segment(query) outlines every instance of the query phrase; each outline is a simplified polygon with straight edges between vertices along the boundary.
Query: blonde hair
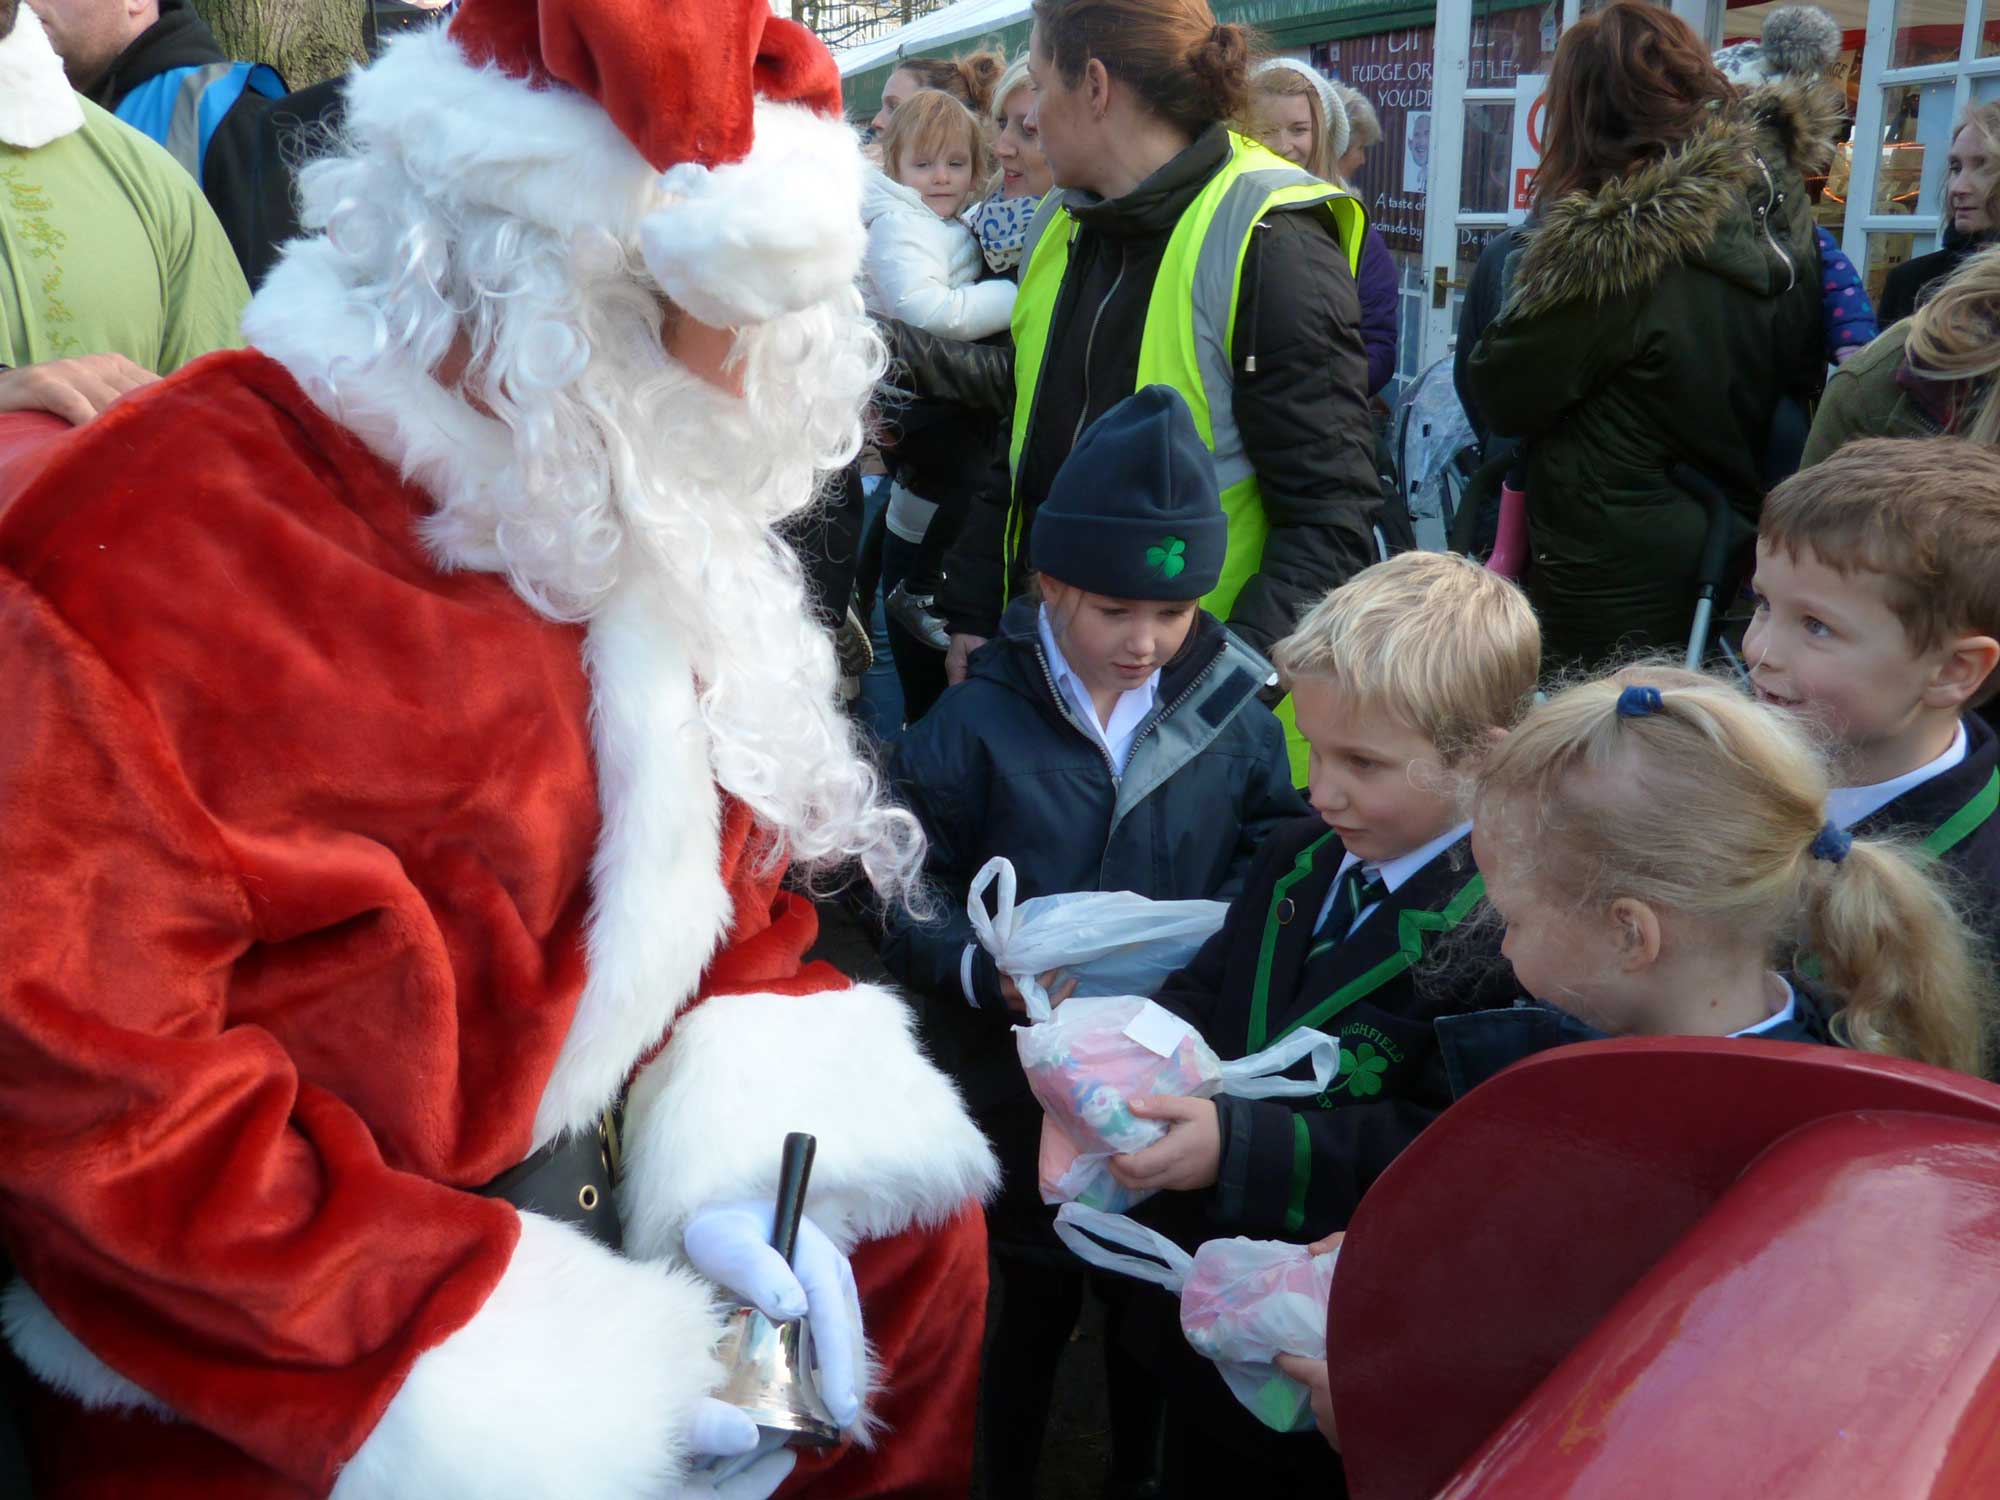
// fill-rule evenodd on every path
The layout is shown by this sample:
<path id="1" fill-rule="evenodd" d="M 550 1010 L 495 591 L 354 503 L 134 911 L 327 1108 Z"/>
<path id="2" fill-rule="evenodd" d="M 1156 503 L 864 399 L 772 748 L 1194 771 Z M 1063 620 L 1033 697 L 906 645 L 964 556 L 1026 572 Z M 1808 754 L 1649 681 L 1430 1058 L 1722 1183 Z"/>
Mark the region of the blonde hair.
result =
<path id="1" fill-rule="evenodd" d="M 1952 139 L 1961 131 L 1971 129 L 1980 137 L 1989 156 L 2000 159 L 2000 100 L 1996 100 L 1968 107 L 1953 128 Z M 2000 178 L 1996 178 L 1984 206 L 1989 225 L 2000 226 Z"/>
<path id="2" fill-rule="evenodd" d="M 2000 450 L 1957 437 L 1870 439 L 1845 445 L 1826 461 L 1785 481 L 1764 501 L 1758 541 L 1795 559 L 1805 550 L 1839 573 L 1869 572 L 1884 579 L 1886 603 L 1902 625 L 1914 653 L 1931 650 L 1952 636 L 1968 632 L 2000 638 Z M 1972 696 L 1975 706 L 2000 691 L 2000 673 L 1996 673 Z"/>
<path id="3" fill-rule="evenodd" d="M 948 94 L 933 88 L 918 91 L 896 109 L 882 135 L 882 161 L 884 170 L 891 179 L 900 181 L 901 164 L 907 153 L 938 152 L 961 146 L 969 154 L 971 170 L 968 197 L 987 179 L 992 170 L 990 143 L 982 120 Z"/>
<path id="4" fill-rule="evenodd" d="M 1473 801 L 1480 814 L 1498 800 L 1529 811 L 1536 885 L 1577 904 L 1601 907 L 1626 896 L 1728 928 L 1765 946 L 1773 961 L 1811 954 L 1839 1007 L 1834 1034 L 1852 1047 L 1978 1074 L 1984 1061 L 1991 993 L 1965 928 L 1935 881 L 1908 851 L 1886 841 L 1855 839 L 1837 861 L 1814 853 L 1827 819 L 1828 772 L 1824 758 L 1798 725 L 1715 679 L 1669 667 L 1640 666 L 1570 688 L 1532 711 L 1476 770 Z M 1657 691 L 1657 706 L 1621 713 L 1621 695 L 1633 687 Z"/>
<path id="5" fill-rule="evenodd" d="M 1512 726 L 1531 701 L 1540 667 L 1540 632 L 1534 613 L 1518 586 L 1458 554 L 1412 551 L 1368 567 L 1323 599 L 1273 651 L 1274 664 L 1288 677 L 1325 677 L 1365 707 L 1378 708 L 1429 738 L 1449 763 L 1488 740 L 1491 729 Z"/>
<path id="6" fill-rule="evenodd" d="M 1334 83 L 1337 94 L 1349 118 L 1349 148 L 1370 148 L 1380 143 L 1383 135 L 1380 121 L 1374 108 L 1368 99 L 1357 90 L 1344 84 Z"/>
<path id="7" fill-rule="evenodd" d="M 1024 51 L 1008 65 L 992 92 L 989 112 L 992 120 L 996 126 L 1004 123 L 1006 100 L 1019 88 L 1030 83 L 1028 54 Z"/>
<path id="8" fill-rule="evenodd" d="M 988 113 L 992 132 L 996 134 L 1005 127 L 1006 103 L 1010 96 L 1020 88 L 1031 84 L 1028 54 L 1024 51 L 1005 69 L 992 93 Z M 986 178 L 982 197 L 991 198 L 1001 191 L 1004 175 L 1001 163 L 995 160 Z"/>
<path id="9" fill-rule="evenodd" d="M 1978 399 L 1965 410 L 1952 410 L 1952 430 L 1980 444 L 2000 444 L 2000 364 L 2000 247 L 1986 249 L 1965 261 L 1913 315 L 1907 334 L 1907 366 L 1911 375 L 1926 380 L 1975 383 Z"/>
<path id="10" fill-rule="evenodd" d="M 1251 78 L 1252 107 L 1260 99 L 1298 97 L 1307 101 L 1311 125 L 1311 143 L 1304 169 L 1324 181 L 1337 181 L 1338 156 L 1327 116 L 1328 100 L 1338 101 L 1328 85 L 1309 76 L 1304 66 L 1291 59 L 1270 59 L 1254 68 Z M 1246 118 L 1244 134 L 1257 136 L 1256 120 Z M 1343 130 L 1338 133 L 1344 138 L 1347 132 Z"/>

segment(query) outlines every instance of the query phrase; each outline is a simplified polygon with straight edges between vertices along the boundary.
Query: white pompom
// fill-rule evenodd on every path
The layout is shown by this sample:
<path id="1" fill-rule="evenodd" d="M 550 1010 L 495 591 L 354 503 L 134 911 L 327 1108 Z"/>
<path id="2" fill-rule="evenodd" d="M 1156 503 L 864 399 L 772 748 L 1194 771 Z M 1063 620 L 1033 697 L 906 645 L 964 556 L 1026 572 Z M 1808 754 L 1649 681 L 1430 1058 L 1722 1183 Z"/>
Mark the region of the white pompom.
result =
<path id="1" fill-rule="evenodd" d="M 762 323 L 822 302 L 858 277 L 866 238 L 860 216 L 862 157 L 852 129 L 796 106 L 758 105 L 754 149 L 743 161 L 711 169 L 688 164 L 664 172 L 659 185 L 670 201 L 640 222 L 640 246 L 647 269 L 673 302 L 704 323 L 723 328 Z"/>

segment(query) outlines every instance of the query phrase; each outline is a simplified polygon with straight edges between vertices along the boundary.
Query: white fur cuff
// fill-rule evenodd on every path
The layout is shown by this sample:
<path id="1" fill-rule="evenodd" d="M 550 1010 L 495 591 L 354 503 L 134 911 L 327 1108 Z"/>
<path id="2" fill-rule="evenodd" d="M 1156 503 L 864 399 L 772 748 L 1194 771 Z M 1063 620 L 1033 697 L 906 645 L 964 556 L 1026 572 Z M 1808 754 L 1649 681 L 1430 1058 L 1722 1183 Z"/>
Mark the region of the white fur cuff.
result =
<path id="1" fill-rule="evenodd" d="M 73 1398 L 87 1409 L 141 1409 L 170 1421 L 175 1415 L 161 1402 L 103 1362 L 60 1322 L 41 1297 L 18 1276 L 0 1297 L 0 1326 L 4 1326 L 5 1340 L 26 1367 L 48 1387 Z"/>
<path id="2" fill-rule="evenodd" d="M 420 1357 L 373 1432 L 342 1471 L 333 1491 L 334 1500 L 540 1500 L 557 1495 L 589 1496 L 593 1500 L 659 1500 L 685 1472 L 686 1440 L 696 1402 L 715 1388 L 721 1371 L 712 1351 L 722 1325 L 709 1288 L 689 1274 L 627 1260 L 567 1226 L 523 1212 L 522 1235 L 510 1264 L 484 1306 L 465 1326 Z"/>
<path id="3" fill-rule="evenodd" d="M 915 1041 L 908 1009 L 896 995 L 877 986 L 790 997 L 764 993 L 710 998 L 679 1019 L 663 1053 L 642 1071 L 630 1092 L 625 1125 L 622 1200 L 626 1245 L 634 1256 L 679 1259 L 682 1229 L 693 1214 L 713 1202 L 773 1195 L 784 1134 L 804 1130 L 819 1139 L 807 1211 L 843 1249 L 917 1225 L 942 1225 L 970 1198 L 984 1198 L 997 1185 L 997 1168 L 983 1135 L 969 1118 L 953 1085 L 925 1057 Z"/>
<path id="4" fill-rule="evenodd" d="M 818 304 L 858 278 L 866 236 L 859 217 L 864 163 L 852 129 L 797 106 L 759 103 L 755 116 L 756 147 L 745 160 L 710 170 L 693 164 L 670 168 L 659 181 L 669 203 L 641 221 L 640 242 L 647 269 L 670 298 L 702 322 L 721 328 L 763 323 Z"/>

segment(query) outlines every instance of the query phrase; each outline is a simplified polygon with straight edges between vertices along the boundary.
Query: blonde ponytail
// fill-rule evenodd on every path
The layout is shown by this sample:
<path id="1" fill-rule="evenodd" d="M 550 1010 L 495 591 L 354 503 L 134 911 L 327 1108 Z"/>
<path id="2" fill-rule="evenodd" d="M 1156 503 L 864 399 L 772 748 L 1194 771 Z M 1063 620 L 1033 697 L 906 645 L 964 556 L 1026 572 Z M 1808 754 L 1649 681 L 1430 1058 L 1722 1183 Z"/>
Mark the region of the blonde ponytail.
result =
<path id="1" fill-rule="evenodd" d="M 1729 683 L 1672 668 L 1643 666 L 1570 688 L 1533 710 L 1481 765 L 1474 790 L 1475 814 L 1501 799 L 1533 816 L 1533 860 L 1538 882 L 1575 903 L 1603 905 L 1628 895 L 1759 944 L 1774 963 L 1819 970 L 1836 1008 L 1835 1033 L 1852 1047 L 1979 1074 L 1986 1056 L 1992 985 L 1964 927 L 1930 870 L 1890 843 L 1852 840 L 1826 827 L 1828 776 L 1824 756 L 1795 722 L 1751 701 Z"/>
<path id="2" fill-rule="evenodd" d="M 1817 960 L 1821 977 L 1842 1005 L 1833 1022 L 1836 1037 L 1860 1050 L 1908 1058 L 1974 1075 L 1983 1075 L 1989 1049 L 1985 970 L 1974 961 L 1971 935 L 1933 879 L 1912 854 L 1887 841 L 1855 840 L 1839 862 L 1807 858 L 1804 951 Z"/>

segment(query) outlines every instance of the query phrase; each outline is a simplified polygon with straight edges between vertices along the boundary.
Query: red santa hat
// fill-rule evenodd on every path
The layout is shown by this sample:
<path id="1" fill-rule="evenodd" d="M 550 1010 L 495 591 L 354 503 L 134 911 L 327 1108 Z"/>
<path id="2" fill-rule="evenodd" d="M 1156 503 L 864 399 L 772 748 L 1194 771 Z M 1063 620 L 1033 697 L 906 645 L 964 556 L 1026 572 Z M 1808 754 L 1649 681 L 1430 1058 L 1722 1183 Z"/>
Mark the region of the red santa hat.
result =
<path id="1" fill-rule="evenodd" d="M 862 167 L 857 138 L 839 119 L 839 71 L 823 45 L 807 29 L 772 15 L 768 0 L 465 0 L 449 26 L 401 38 L 349 85 L 347 125 L 366 149 L 391 152 L 432 194 L 503 211 L 562 233 L 596 227 L 637 245 L 667 294 L 703 321 L 729 326 L 762 321 L 818 300 L 857 275 L 864 238 L 858 208 Z"/>

